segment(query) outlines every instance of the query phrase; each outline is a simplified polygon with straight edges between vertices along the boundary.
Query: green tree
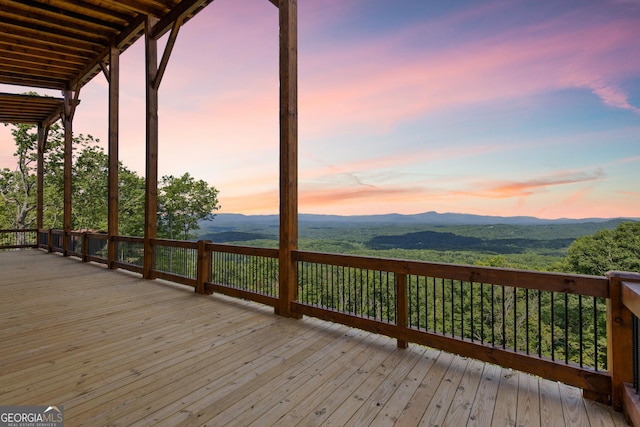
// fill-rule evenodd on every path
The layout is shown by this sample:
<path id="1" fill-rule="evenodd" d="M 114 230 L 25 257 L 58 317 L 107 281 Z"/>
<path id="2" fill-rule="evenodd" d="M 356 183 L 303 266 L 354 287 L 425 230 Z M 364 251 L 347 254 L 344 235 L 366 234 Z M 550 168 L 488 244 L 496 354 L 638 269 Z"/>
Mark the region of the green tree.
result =
<path id="1" fill-rule="evenodd" d="M 219 190 L 209 186 L 205 180 L 195 180 L 188 172 L 180 177 L 175 177 L 171 175 L 163 176 L 159 190 L 159 208 L 158 212 L 159 226 L 159 234 L 171 239 L 178 238 L 186 240 L 195 237 L 195 231 L 199 229 L 198 221 L 209 218 L 213 215 L 213 212 L 219 209 L 217 195 Z"/>
<path id="2" fill-rule="evenodd" d="M 566 268 L 570 271 L 583 274 L 600 275 L 605 275 L 607 271 L 614 270 L 640 272 L 640 222 L 626 222 L 621 224 L 614 230 L 601 230 L 592 235 L 579 238 L 569 247 L 565 262 Z"/>
<path id="3" fill-rule="evenodd" d="M 72 193 L 72 228 L 79 229 L 105 230 L 107 226 L 107 197 L 108 157 L 102 148 L 96 145 L 100 141 L 89 135 L 85 136 L 81 134 L 73 138 L 74 156 L 72 171 L 73 178 Z M 36 126 L 21 124 L 14 126 L 11 132 L 16 145 L 16 166 L 14 170 L 6 168 L 0 171 L 0 228 L 29 228 L 35 226 L 36 213 L 37 135 Z M 63 208 L 63 176 L 64 130 L 56 124 L 50 128 L 44 159 L 44 226 L 48 228 L 58 228 L 62 226 Z M 119 169 L 119 223 L 120 234 L 139 236 L 143 234 L 144 222 L 144 202 L 145 186 L 144 179 L 120 164 Z"/>
<path id="4" fill-rule="evenodd" d="M 77 229 L 106 230 L 108 226 L 108 156 L 101 147 L 94 145 L 87 145 L 74 160 L 73 171 L 73 210 L 73 227 Z M 118 174 L 119 182 L 119 235 L 142 236 L 144 229 L 144 210 L 145 180 L 134 172 L 128 169 L 120 161 Z"/>
<path id="5" fill-rule="evenodd" d="M 144 208 L 146 187 L 144 178 L 139 176 L 133 171 L 120 164 L 119 173 L 119 234 L 129 236 L 143 236 L 144 232 Z"/>
<path id="6" fill-rule="evenodd" d="M 72 223 L 74 229 L 87 230 L 107 230 L 107 202 L 108 198 L 107 189 L 108 165 L 108 156 L 103 152 L 102 148 L 94 145 L 88 145 L 74 157 L 72 172 L 73 177 L 72 194 Z"/>
<path id="7" fill-rule="evenodd" d="M 16 169 L 3 168 L 0 172 L 0 198 L 3 227 L 12 228 L 30 228 L 35 226 L 35 220 L 37 173 L 37 132 L 35 126 L 24 124 L 15 125 L 11 131 L 16 147 L 14 154 L 16 158 Z M 58 217 L 54 212 L 58 206 L 62 206 L 62 193 L 58 181 L 62 179 L 61 167 L 63 160 L 63 138 L 61 128 L 57 125 L 53 125 L 50 130 L 44 157 L 45 187 L 45 203 L 44 210 L 45 218 L 49 219 Z"/>

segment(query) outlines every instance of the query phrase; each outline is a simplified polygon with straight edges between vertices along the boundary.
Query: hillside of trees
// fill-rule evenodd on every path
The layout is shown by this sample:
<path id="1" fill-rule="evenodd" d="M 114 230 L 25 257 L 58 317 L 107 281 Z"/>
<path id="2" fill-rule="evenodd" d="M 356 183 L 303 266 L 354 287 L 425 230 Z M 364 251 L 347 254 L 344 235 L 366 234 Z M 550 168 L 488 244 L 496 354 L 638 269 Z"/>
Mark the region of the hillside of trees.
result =
<path id="1" fill-rule="evenodd" d="M 640 222 L 625 219 L 603 220 L 572 223 L 529 225 L 494 224 L 490 225 L 407 225 L 403 223 L 378 225 L 344 220 L 321 223 L 301 221 L 299 233 L 299 248 L 303 250 L 463 264 L 471 264 L 548 271 L 578 272 L 588 274 L 604 274 L 608 269 L 587 267 L 574 260 L 569 263 L 568 256 L 579 257 L 577 248 L 582 248 L 581 252 L 597 252 L 598 247 L 610 251 L 617 246 L 614 242 L 622 242 L 619 252 L 628 254 L 617 258 L 640 260 L 640 253 L 627 248 L 640 248 L 640 243 L 632 243 L 640 238 Z M 256 221 L 246 220 L 233 226 L 224 221 L 219 225 L 215 221 L 202 223 L 200 238 L 222 243 L 267 247 L 278 247 L 278 228 L 272 223 L 259 216 Z M 608 263 L 601 260 L 598 265 L 608 264 L 614 269 L 623 269 L 618 266 L 633 267 L 633 262 Z M 600 255 L 593 257 L 598 259 L 615 257 Z"/>

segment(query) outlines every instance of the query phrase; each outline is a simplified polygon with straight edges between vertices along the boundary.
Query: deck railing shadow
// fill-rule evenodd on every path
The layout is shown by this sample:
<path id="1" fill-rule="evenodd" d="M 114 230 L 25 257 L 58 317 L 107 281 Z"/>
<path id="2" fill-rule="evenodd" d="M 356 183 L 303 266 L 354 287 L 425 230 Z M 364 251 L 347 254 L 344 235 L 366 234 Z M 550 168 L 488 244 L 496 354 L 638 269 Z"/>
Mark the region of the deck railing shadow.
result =
<path id="1" fill-rule="evenodd" d="M 584 397 L 611 405 L 627 414 L 628 420 L 640 425 L 638 394 L 640 388 L 640 273 L 610 272 L 606 277 L 424 262 L 299 251 L 292 251 L 298 285 L 288 303 L 294 316 L 307 315 L 396 338 L 400 348 L 413 342 L 525 372 L 581 388 Z M 218 244 L 207 241 L 192 242 L 152 239 L 153 263 L 150 278 L 160 278 L 193 287 L 196 292 L 204 294 L 220 293 L 265 304 L 277 308 L 284 297 L 279 290 L 279 250 Z M 59 230 L 0 230 L 0 249 L 39 248 L 143 274 L 144 239 L 87 232 L 64 233 Z M 109 258 L 111 244 L 114 256 Z"/>

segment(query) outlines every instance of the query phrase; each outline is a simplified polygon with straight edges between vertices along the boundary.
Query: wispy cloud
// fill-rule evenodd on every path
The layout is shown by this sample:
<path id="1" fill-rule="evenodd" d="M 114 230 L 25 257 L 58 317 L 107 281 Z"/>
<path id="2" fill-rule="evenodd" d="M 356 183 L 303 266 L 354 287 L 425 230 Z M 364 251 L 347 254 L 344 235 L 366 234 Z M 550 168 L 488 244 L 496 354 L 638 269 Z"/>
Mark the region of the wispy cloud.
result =
<path id="1" fill-rule="evenodd" d="M 458 44 L 435 50 L 421 49 L 410 38 L 427 31 L 428 27 L 411 28 L 382 39 L 374 37 L 364 38 L 357 44 L 335 46 L 335 50 L 319 52 L 307 57 L 301 51 L 301 83 L 302 129 L 312 133 L 325 133 L 327 129 L 350 125 L 359 126 L 363 123 L 376 124 L 378 130 L 431 111 L 526 97 L 569 88 L 584 89 L 594 93 L 606 105 L 639 113 L 638 107 L 631 104 L 620 80 L 640 73 L 640 54 L 630 58 L 627 53 L 634 48 L 634 41 L 640 39 L 640 26 L 637 20 L 616 16 L 578 26 L 579 13 L 563 15 L 543 24 L 533 24 L 529 27 L 487 34 L 481 39 L 464 41 Z"/>
<path id="2" fill-rule="evenodd" d="M 549 176 L 544 176 L 523 181 L 513 181 L 493 183 L 482 187 L 478 190 L 470 193 L 486 197 L 506 198 L 521 197 L 526 197 L 542 191 L 548 191 L 551 187 L 575 184 L 589 183 L 601 180 L 605 178 L 605 173 L 601 170 L 597 170 L 589 173 L 581 172 L 559 172 Z"/>

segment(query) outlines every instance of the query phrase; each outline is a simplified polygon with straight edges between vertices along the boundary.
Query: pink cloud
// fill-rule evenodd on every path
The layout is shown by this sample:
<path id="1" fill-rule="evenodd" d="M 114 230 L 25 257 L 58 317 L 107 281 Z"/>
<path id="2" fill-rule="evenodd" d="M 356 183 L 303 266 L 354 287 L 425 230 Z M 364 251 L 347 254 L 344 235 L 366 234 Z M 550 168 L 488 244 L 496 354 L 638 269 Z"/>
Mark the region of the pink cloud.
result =
<path id="1" fill-rule="evenodd" d="M 604 179 L 604 173 L 601 169 L 590 173 L 580 172 L 560 171 L 547 176 L 531 179 L 524 181 L 513 181 L 501 182 L 485 186 L 479 190 L 471 193 L 483 195 L 483 197 L 496 198 L 527 197 L 541 191 L 545 191 L 552 187 L 573 184 L 587 183 Z"/>
<path id="2" fill-rule="evenodd" d="M 373 38 L 354 46 L 336 46 L 336 51 L 315 52 L 312 58 L 301 53 L 302 70 L 301 114 L 302 128 L 312 133 L 325 134 L 328 122 L 334 127 L 375 123 L 377 128 L 391 126 L 397 121 L 415 117 L 430 111 L 525 97 L 566 88 L 586 89 L 598 96 L 606 105 L 638 112 L 638 108 L 629 103 L 628 96 L 620 86 L 619 80 L 640 73 L 640 56 L 629 56 L 640 36 L 640 26 L 637 20 L 620 18 L 610 22 L 585 23 L 583 27 L 576 28 L 561 17 L 540 27 L 528 28 L 434 51 L 408 51 L 403 45 L 410 44 L 405 34 L 380 41 Z M 416 29 L 409 29 L 406 34 L 415 36 Z"/>

